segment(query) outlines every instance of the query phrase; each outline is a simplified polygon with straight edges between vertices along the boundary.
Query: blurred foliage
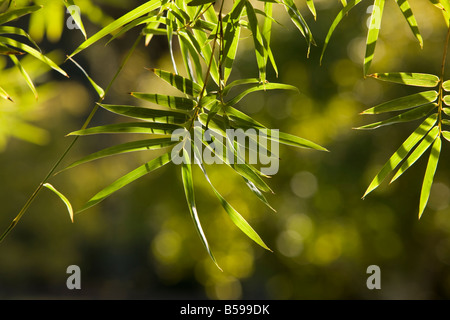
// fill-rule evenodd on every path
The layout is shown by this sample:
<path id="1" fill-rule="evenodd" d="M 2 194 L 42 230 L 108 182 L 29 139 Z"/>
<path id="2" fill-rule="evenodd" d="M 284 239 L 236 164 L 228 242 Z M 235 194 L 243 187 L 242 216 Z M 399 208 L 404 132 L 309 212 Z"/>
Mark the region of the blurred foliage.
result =
<path id="1" fill-rule="evenodd" d="M 304 56 L 309 44 L 301 40 L 295 27 L 282 20 L 280 25 L 274 25 L 272 46 L 280 76 L 268 69 L 267 79 L 298 86 L 301 95 L 281 92 L 259 93 L 240 103 L 240 108 L 268 126 L 309 138 L 331 150 L 327 154 L 280 147 L 280 171 L 269 182 L 276 195 L 267 197 L 278 213 L 273 213 L 242 185 L 238 176 L 224 173 L 229 169 L 219 165 L 211 168 L 209 176 L 221 193 L 248 219 L 274 251 L 270 253 L 250 242 L 228 219 L 198 170 L 194 170 L 197 204 L 206 234 L 224 271 L 219 271 L 204 250 L 187 211 L 179 170 L 173 164 L 160 169 L 122 190 L 114 197 L 78 216 L 72 225 L 63 205 L 45 189 L 16 229 L 0 246 L 0 298 L 106 298 L 193 299 L 448 299 L 450 295 L 450 170 L 448 162 L 440 163 L 430 197 L 427 214 L 418 221 L 416 214 L 421 182 L 427 162 L 422 159 L 401 179 L 388 187 L 382 185 L 363 201 L 362 196 L 368 185 L 385 161 L 417 125 L 408 123 L 371 132 L 353 131 L 366 120 L 358 114 L 379 103 L 412 93 L 410 88 L 385 84 L 362 76 L 369 13 L 365 1 L 341 22 L 328 46 L 326 55 L 319 67 L 321 48 L 312 46 L 308 61 Z M 96 100 L 95 93 L 82 74 L 68 62 L 64 68 L 72 77 L 62 81 L 54 73 L 45 73 L 32 63 L 26 69 L 46 77 L 45 83 L 37 86 L 40 96 L 37 103 L 22 77 L 8 83 L 10 90 L 19 92 L 13 121 L 32 121 L 42 135 L 28 131 L 29 138 L 45 145 L 34 145 L 15 138 L 6 140 L 0 158 L 2 180 L 0 226 L 7 226 L 37 183 L 67 145 L 66 134 L 79 128 Z M 439 74 L 446 26 L 439 11 L 425 1 L 410 0 L 425 44 L 421 50 L 393 0 L 387 2 L 371 70 L 382 71 L 393 70 Z M 52 181 L 78 208 L 104 184 L 146 161 L 148 155 L 133 154 L 87 164 L 57 175 Z M 142 67 L 170 68 L 172 64 L 165 39 L 155 38 L 152 51 L 141 45 L 116 82 L 105 102 L 131 103 L 127 92 L 153 90 L 161 83 Z M 132 43 L 129 36 L 82 53 L 77 57 L 95 80 L 104 86 Z M 325 39 L 329 26 L 340 9 L 334 1 L 314 1 L 318 20 L 306 15 L 316 40 Z M 84 140 L 73 149 L 66 164 L 102 147 L 125 141 L 123 137 L 110 136 Z M 82 290 L 74 292 L 66 288 L 66 268 L 72 264 L 80 265 L 82 272 Z M 256 64 L 250 38 L 247 52 L 242 52 L 236 68 L 244 74 L 254 71 Z M 366 268 L 373 264 L 381 267 L 381 290 L 368 290 Z M 78 45 L 72 36 L 77 30 L 63 30 L 62 37 L 53 45 L 69 53 Z M 95 123 L 118 120 L 107 112 L 99 112 Z M 109 16 L 118 16 L 117 11 L 95 2 Z M 449 156 L 448 148 L 443 148 L 443 159 Z M 2 108 L 10 102 L 1 101 Z M 9 114 L 1 112 L 2 120 Z"/>

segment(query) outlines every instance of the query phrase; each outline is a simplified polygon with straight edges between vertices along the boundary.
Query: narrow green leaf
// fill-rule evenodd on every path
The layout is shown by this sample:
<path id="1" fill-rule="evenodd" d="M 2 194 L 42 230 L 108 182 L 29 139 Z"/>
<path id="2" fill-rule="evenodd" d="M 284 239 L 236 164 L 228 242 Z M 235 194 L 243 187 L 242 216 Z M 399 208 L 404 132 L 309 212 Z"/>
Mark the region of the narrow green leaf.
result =
<path id="1" fill-rule="evenodd" d="M 39 49 L 38 45 L 36 43 L 27 32 L 26 32 L 22 29 L 16 27 L 6 26 L 0 26 L 0 34 L 12 34 L 25 37 L 26 38 L 30 41 L 33 45 L 34 46 Z"/>
<path id="2" fill-rule="evenodd" d="M 429 117 L 407 138 L 397 150 L 384 165 L 374 178 L 367 189 L 362 198 L 364 199 L 366 196 L 368 194 L 379 186 L 383 182 L 387 175 L 395 169 L 398 165 L 409 153 L 416 144 L 427 134 L 429 130 L 433 127 L 437 120 L 437 113 Z"/>
<path id="3" fill-rule="evenodd" d="M 12 102 L 13 101 L 9 95 L 4 89 L 0 87 L 0 97 L 1 97 Z"/>
<path id="4" fill-rule="evenodd" d="M 437 107 L 437 103 L 432 103 L 423 105 L 410 110 L 393 117 L 386 120 L 380 121 L 366 125 L 356 128 L 360 130 L 365 129 L 376 129 L 383 126 L 390 125 L 398 123 L 413 121 L 424 117 Z"/>
<path id="5" fill-rule="evenodd" d="M 182 163 L 182 179 L 186 197 L 190 213 L 197 231 L 203 244 L 209 255 L 218 268 L 222 271 L 215 258 L 209 246 L 207 239 L 200 222 L 197 211 L 195 200 L 191 163 L 187 158 L 186 152 L 183 152 L 183 156 L 186 158 L 185 163 Z"/>
<path id="6" fill-rule="evenodd" d="M 126 123 L 123 123 L 106 125 L 102 126 L 93 127 L 82 130 L 75 131 L 67 135 L 74 136 L 80 136 L 96 134 L 103 134 L 126 133 L 132 133 L 155 134 L 169 135 L 175 130 L 181 128 L 180 126 L 172 124 L 165 123 L 149 122 L 130 122 Z"/>
<path id="7" fill-rule="evenodd" d="M 34 6 L 30 6 L 21 8 L 14 10 L 9 11 L 5 13 L 0 14 L 0 25 L 2 25 L 6 23 L 17 19 L 23 16 L 27 15 L 36 11 L 42 8 L 44 6 L 38 5 Z"/>
<path id="8" fill-rule="evenodd" d="M 421 49 L 423 46 L 423 39 L 420 33 L 417 22 L 413 13 L 410 6 L 409 2 L 406 0 L 396 0 L 396 2 L 410 27 L 414 35 L 419 42 Z"/>
<path id="9" fill-rule="evenodd" d="M 53 69 L 65 76 L 68 77 L 67 73 L 63 70 L 55 63 L 50 59 L 38 51 L 31 47 L 18 41 L 8 38 L 4 37 L 0 37 L 0 42 L 14 47 L 26 52 L 45 63 L 46 64 Z"/>
<path id="10" fill-rule="evenodd" d="M 171 156 L 170 152 L 148 162 L 118 179 L 108 186 L 102 190 L 89 200 L 78 212 L 81 212 L 97 204 L 105 199 L 115 192 L 126 186 L 132 182 L 153 171 L 161 167 L 171 161 Z"/>
<path id="11" fill-rule="evenodd" d="M 198 6 L 211 3 L 213 3 L 217 0 L 193 0 L 191 1 L 186 5 L 191 6 Z"/>
<path id="12" fill-rule="evenodd" d="M 429 158 L 424 178 L 421 191 L 419 209 L 419 219 L 420 219 L 424 211 L 428 201 L 435 174 L 437 167 L 441 149 L 441 138 L 438 136 L 436 140 L 434 141 Z"/>
<path id="13" fill-rule="evenodd" d="M 156 9 L 161 6 L 161 0 L 152 0 L 146 2 L 142 5 L 131 11 L 127 13 L 121 17 L 115 20 L 82 43 L 69 57 L 72 57 L 90 46 L 104 37 L 120 28 L 126 24 Z"/>
<path id="14" fill-rule="evenodd" d="M 313 0 L 306 0 L 306 3 L 315 20 L 316 20 L 317 16 L 316 10 L 315 7 Z"/>
<path id="15" fill-rule="evenodd" d="M 290 134 L 282 132 L 279 132 L 279 136 L 278 141 L 283 144 L 292 146 L 297 147 L 309 149 L 313 149 L 321 151 L 328 151 L 327 149 L 315 143 L 303 138 Z M 274 137 L 268 136 L 269 139 L 277 141 L 277 139 L 272 138 Z"/>
<path id="16" fill-rule="evenodd" d="M 396 99 L 383 103 L 371 108 L 364 111 L 360 114 L 377 114 L 394 111 L 398 111 L 417 107 L 428 103 L 433 102 L 437 99 L 438 95 L 437 91 L 428 91 L 414 94 Z"/>
<path id="17" fill-rule="evenodd" d="M 215 188 L 211 182 L 199 158 L 198 153 L 198 149 L 194 154 L 197 159 L 197 163 L 201 169 L 214 192 L 218 198 L 222 206 L 234 224 L 250 238 L 262 247 L 270 251 L 270 249 L 263 241 L 260 237 L 255 231 L 241 215 L 229 204 Z"/>
<path id="18" fill-rule="evenodd" d="M 85 39 L 87 39 L 87 35 L 85 30 L 84 25 L 81 18 L 80 12 L 76 10 L 71 10 L 73 11 L 69 12 L 72 17 L 82 33 Z M 75 4 L 73 0 L 65 0 L 64 3 L 68 10 L 70 6 L 75 6 Z"/>
<path id="19" fill-rule="evenodd" d="M 311 31 L 305 20 L 300 12 L 296 6 L 293 0 L 281 0 L 292 21 L 302 34 L 306 41 L 308 46 L 307 52 L 307 56 L 309 57 L 310 49 L 311 45 L 316 45 L 316 44 Z"/>
<path id="20" fill-rule="evenodd" d="M 31 78 L 23 67 L 22 65 L 15 55 L 11 55 L 9 56 L 13 62 L 17 67 L 21 73 L 27 83 L 34 95 L 36 100 L 38 99 L 38 94 L 33 82 Z"/>
<path id="21" fill-rule="evenodd" d="M 141 151 L 155 150 L 164 148 L 176 144 L 169 138 L 157 138 L 155 139 L 149 139 L 129 142 L 106 148 L 96 152 L 84 157 L 68 166 L 66 169 L 69 169 L 88 162 L 111 156 L 127 153 Z"/>
<path id="22" fill-rule="evenodd" d="M 226 106 L 233 106 L 236 104 L 246 96 L 250 93 L 258 91 L 275 90 L 279 89 L 280 90 L 292 90 L 298 92 L 299 92 L 298 88 L 295 87 L 295 86 L 277 83 L 265 83 L 261 84 L 257 83 L 259 84 L 254 84 L 250 86 L 250 88 L 244 91 L 232 99 L 226 102 Z"/>
<path id="23" fill-rule="evenodd" d="M 245 178 L 243 178 L 250 190 L 256 195 L 258 199 L 262 202 L 270 209 L 275 212 L 277 211 L 270 205 L 270 204 L 262 192 L 256 187 L 254 183 Z"/>
<path id="24" fill-rule="evenodd" d="M 258 66 L 259 72 L 260 81 L 265 83 L 266 77 L 266 71 L 265 50 L 261 34 L 259 29 L 258 22 L 254 9 L 250 2 L 246 1 L 245 5 L 247 13 L 250 30 L 251 30 L 254 42 L 256 58 Z"/>
<path id="25" fill-rule="evenodd" d="M 50 184 L 48 183 L 44 183 L 43 186 L 54 192 L 64 203 L 66 206 L 70 216 L 72 223 L 74 222 L 74 218 L 73 209 L 71 204 L 69 200 L 60 192 Z"/>
<path id="26" fill-rule="evenodd" d="M 439 82 L 439 77 L 431 74 L 415 73 L 396 72 L 394 73 L 377 73 L 369 75 L 368 76 L 379 80 L 408 85 L 414 86 L 425 87 L 435 87 Z"/>
<path id="27" fill-rule="evenodd" d="M 187 98 L 157 94 L 144 93 L 134 92 L 129 93 L 134 97 L 159 105 L 173 109 L 186 110 L 191 110 L 197 105 L 196 101 Z"/>
<path id="28" fill-rule="evenodd" d="M 199 95 L 202 90 L 201 86 L 188 79 L 170 72 L 164 71 L 159 69 L 149 68 L 148 70 L 154 73 L 159 77 L 180 91 L 188 95 L 195 97 Z"/>
<path id="29" fill-rule="evenodd" d="M 225 86 L 225 87 L 222 92 L 223 94 L 223 96 L 227 96 L 230 90 L 236 86 L 250 84 L 261 84 L 260 80 L 257 78 L 250 78 L 248 79 L 240 79 L 236 80 Z"/>
<path id="30" fill-rule="evenodd" d="M 132 106 L 124 105 L 120 105 L 98 104 L 103 108 L 112 112 L 125 116 L 137 119 L 155 122 L 175 124 L 177 123 L 179 124 L 184 123 L 187 119 L 187 114 L 176 111 L 172 109 L 167 109 L 163 110 Z"/>
<path id="31" fill-rule="evenodd" d="M 374 0 L 373 10 L 371 15 L 366 45 L 364 64 L 364 76 L 366 76 L 373 60 L 373 58 L 381 24 L 385 0 Z"/>
<path id="32" fill-rule="evenodd" d="M 439 134 L 439 126 L 434 126 L 425 137 L 421 142 L 415 149 L 408 157 L 396 173 L 394 177 L 391 179 L 390 184 L 396 180 L 410 167 L 416 162 L 431 145 L 435 141 Z"/>
<path id="33" fill-rule="evenodd" d="M 190 76 L 190 80 L 197 83 L 202 87 L 204 83 L 204 79 L 201 61 L 200 60 L 199 52 L 198 52 L 188 36 L 187 37 L 186 33 L 180 30 L 178 33 L 178 37 L 182 51 L 186 69 Z M 196 78 L 194 76 L 194 70 L 195 74 Z M 193 66 L 191 63 L 192 60 Z"/>
<path id="34" fill-rule="evenodd" d="M 361 2 L 361 0 L 351 0 L 347 5 L 346 3 L 334 20 L 328 31 L 323 47 L 322 52 L 320 58 L 320 65 L 322 62 L 322 60 L 326 49 L 329 43 L 331 37 L 333 33 L 337 26 L 340 22 L 347 14 L 351 9 Z"/>
<path id="35" fill-rule="evenodd" d="M 88 74 L 73 58 L 69 57 L 68 57 L 83 73 L 91 84 L 94 89 L 97 93 L 101 99 L 103 99 L 105 95 L 105 93 L 102 87 L 97 84 Z"/>

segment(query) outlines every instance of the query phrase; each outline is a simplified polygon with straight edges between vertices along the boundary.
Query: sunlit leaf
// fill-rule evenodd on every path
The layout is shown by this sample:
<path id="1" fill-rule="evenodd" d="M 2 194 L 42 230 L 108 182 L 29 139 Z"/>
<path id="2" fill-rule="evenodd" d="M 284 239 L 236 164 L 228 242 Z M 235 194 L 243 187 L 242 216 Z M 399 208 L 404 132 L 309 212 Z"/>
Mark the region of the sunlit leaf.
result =
<path id="1" fill-rule="evenodd" d="M 4 24 L 11 21 L 15 20 L 21 17 L 34 12 L 42 8 L 42 6 L 38 5 L 36 6 L 30 6 L 17 9 L 9 11 L 5 13 L 0 14 L 0 25 Z"/>
<path id="2" fill-rule="evenodd" d="M 227 107 L 228 106 L 233 106 L 236 104 L 250 93 L 259 91 L 274 90 L 290 90 L 298 92 L 300 91 L 294 86 L 285 84 L 275 83 L 265 83 L 261 84 L 257 83 L 259 84 L 254 84 L 250 86 L 251 87 L 247 89 L 232 99 L 226 102 Z"/>
<path id="3" fill-rule="evenodd" d="M 369 27 L 366 44 L 366 48 L 364 62 L 364 75 L 367 75 L 369 69 L 372 62 L 378 37 L 379 31 L 380 30 L 385 0 L 375 0 L 374 3 L 370 21 Z"/>
<path id="4" fill-rule="evenodd" d="M 265 83 L 266 77 L 266 69 L 265 50 L 261 34 L 259 29 L 258 22 L 254 9 L 250 2 L 246 1 L 245 3 L 248 19 L 250 29 L 252 33 L 255 49 L 256 58 L 258 66 L 260 80 Z"/>
<path id="5" fill-rule="evenodd" d="M 134 181 L 151 172 L 161 167 L 171 161 L 171 154 L 170 152 L 148 162 L 118 179 L 108 186 L 99 192 L 86 203 L 78 212 L 81 212 L 97 204 L 102 201 L 109 196 Z"/>
<path id="6" fill-rule="evenodd" d="M 192 169 L 191 161 L 189 159 L 185 159 L 185 163 L 182 163 L 182 179 L 184 187 L 186 198 L 191 216 L 194 222 L 194 224 L 202 242 L 209 255 L 218 268 L 222 270 L 218 264 L 209 246 L 206 236 L 204 232 L 198 216 L 195 200 L 194 188 L 193 184 Z M 183 152 L 183 156 L 186 158 L 187 157 L 186 152 Z"/>
<path id="7" fill-rule="evenodd" d="M 437 91 L 428 91 L 414 94 L 389 101 L 368 109 L 362 112 L 361 114 L 378 114 L 386 112 L 397 111 L 408 109 L 423 105 L 428 103 L 433 102 L 437 99 L 438 95 Z"/>
<path id="8" fill-rule="evenodd" d="M 202 90 L 201 86 L 191 80 L 175 74 L 170 72 L 165 71 L 158 69 L 151 68 L 147 69 L 155 73 L 159 77 L 180 91 L 191 96 L 196 97 L 199 95 Z"/>
<path id="9" fill-rule="evenodd" d="M 362 198 L 365 198 L 368 194 L 379 186 L 383 182 L 387 175 L 395 169 L 399 164 L 409 153 L 416 144 L 427 134 L 429 130 L 433 127 L 437 120 L 437 113 L 429 117 L 407 138 L 397 150 L 384 165 L 374 178 L 367 189 Z"/>
<path id="10" fill-rule="evenodd" d="M 0 26 L 0 34 L 12 34 L 25 37 L 26 38 L 37 48 L 38 48 L 38 46 L 35 41 L 31 38 L 29 34 L 27 33 L 22 29 L 14 27 L 8 26 Z"/>
<path id="11" fill-rule="evenodd" d="M 69 57 L 68 57 L 83 73 L 91 84 L 94 89 L 97 93 L 101 99 L 103 99 L 105 95 L 105 92 L 102 87 L 97 84 L 88 74 L 73 58 Z"/>
<path id="12" fill-rule="evenodd" d="M 448 106 L 450 106 L 450 95 L 447 95 L 443 97 L 443 102 Z"/>
<path id="13" fill-rule="evenodd" d="M 315 21 L 317 17 L 317 15 L 315 7 L 313 0 L 306 0 L 306 3 L 310 11 L 314 17 Z"/>
<path id="14" fill-rule="evenodd" d="M 193 0 L 189 2 L 188 1 L 188 6 L 198 6 L 211 3 L 213 3 L 217 0 Z"/>
<path id="15" fill-rule="evenodd" d="M 74 222 L 74 218 L 73 209 L 71 204 L 69 200 L 60 192 L 50 184 L 48 183 L 44 183 L 43 186 L 54 192 L 64 203 L 66 206 L 70 216 L 72 223 Z"/>
<path id="16" fill-rule="evenodd" d="M 442 87 L 443 85 L 443 89 L 446 91 L 450 91 L 450 80 L 446 80 L 448 81 L 444 81 Z"/>
<path id="17" fill-rule="evenodd" d="M 320 63 L 322 63 L 322 60 L 326 49 L 329 43 L 331 37 L 333 33 L 337 26 L 340 22 L 347 14 L 351 9 L 361 2 L 361 0 L 352 0 L 347 4 L 346 4 L 338 14 L 330 27 L 325 40 L 324 43 L 320 59 Z"/>
<path id="18" fill-rule="evenodd" d="M 12 102 L 13 101 L 9 95 L 4 89 L 0 87 L 0 97 L 1 97 Z"/>
<path id="19" fill-rule="evenodd" d="M 421 142 L 415 149 L 407 158 L 399 169 L 391 180 L 390 184 L 391 183 L 398 179 L 404 172 L 416 162 L 431 145 L 439 135 L 439 127 L 435 126 L 425 137 Z"/>
<path id="20" fill-rule="evenodd" d="M 423 47 L 423 39 L 420 33 L 417 22 L 413 13 L 410 6 L 409 2 L 406 0 L 396 0 L 397 3 L 400 9 L 411 29 L 414 35 L 417 39 L 419 41 L 420 47 Z"/>
<path id="21" fill-rule="evenodd" d="M 27 83 L 33 93 L 35 97 L 35 99 L 38 99 L 38 94 L 33 82 L 31 78 L 22 65 L 15 55 L 11 55 L 9 56 L 13 62 L 17 67 Z"/>
<path id="22" fill-rule="evenodd" d="M 428 201 L 435 174 L 437 167 L 441 149 L 441 138 L 438 136 L 436 140 L 434 141 L 429 158 L 424 178 L 423 182 L 420 196 L 419 213 L 419 220 L 423 213 Z"/>
<path id="23" fill-rule="evenodd" d="M 71 10 L 73 11 L 69 12 L 72 17 L 82 33 L 85 39 L 87 39 L 87 35 L 85 30 L 84 25 L 81 18 L 80 12 L 76 10 Z M 68 10 L 71 6 L 75 6 L 75 4 L 73 0 L 65 0 L 64 3 Z"/>
<path id="24" fill-rule="evenodd" d="M 386 120 L 380 121 L 366 125 L 356 128 L 357 129 L 376 129 L 383 126 L 390 125 L 398 123 L 413 121 L 419 119 L 428 115 L 431 111 L 437 107 L 437 103 L 431 103 L 429 104 L 423 105 L 410 110 L 393 117 Z"/>
<path id="25" fill-rule="evenodd" d="M 377 73 L 369 75 L 368 76 L 379 80 L 408 85 L 414 86 L 425 87 L 435 87 L 439 82 L 439 77 L 435 75 L 430 74 L 416 73 L 395 72 L 393 73 Z"/>
<path id="26" fill-rule="evenodd" d="M 443 131 L 441 132 L 444 138 L 448 141 L 450 141 L 450 132 L 448 131 Z"/>
<path id="27" fill-rule="evenodd" d="M 72 57 L 90 46 L 109 34 L 115 31 L 130 22 L 153 10 L 154 10 L 161 6 L 161 1 L 157 0 L 152 0 L 147 2 L 133 10 L 127 13 L 121 17 L 115 20 L 82 43 L 69 57 Z"/>

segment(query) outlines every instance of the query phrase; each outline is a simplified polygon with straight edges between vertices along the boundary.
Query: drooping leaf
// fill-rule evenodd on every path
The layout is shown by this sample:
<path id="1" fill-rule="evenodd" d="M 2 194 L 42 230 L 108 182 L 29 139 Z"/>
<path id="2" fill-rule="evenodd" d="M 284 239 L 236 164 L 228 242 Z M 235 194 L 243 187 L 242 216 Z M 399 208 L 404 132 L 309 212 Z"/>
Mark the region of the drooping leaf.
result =
<path id="1" fill-rule="evenodd" d="M 365 192 L 362 198 L 364 199 L 367 195 L 375 189 L 383 182 L 387 175 L 395 169 L 400 163 L 409 153 L 416 144 L 427 134 L 429 130 L 433 127 L 437 120 L 437 114 L 435 114 L 430 116 L 408 137 L 397 150 L 384 165 L 374 178 Z"/>
<path id="2" fill-rule="evenodd" d="M 17 19 L 23 16 L 27 15 L 36 11 L 42 8 L 42 6 L 41 5 L 37 5 L 35 6 L 30 6 L 17 9 L 13 10 L 0 14 L 0 25 L 2 25 L 6 23 Z"/>
<path id="3" fill-rule="evenodd" d="M 4 89 L 0 87 L 0 97 L 1 97 L 12 102 L 13 101 L 9 95 Z"/>
<path id="4" fill-rule="evenodd" d="M 53 69 L 65 76 L 68 77 L 67 73 L 63 70 L 54 62 L 50 59 L 35 49 L 25 44 L 10 38 L 2 37 L 0 37 L 0 42 L 4 44 L 6 44 L 19 49 L 26 52 L 45 63 L 46 64 Z"/>
<path id="5" fill-rule="evenodd" d="M 195 201 L 195 197 L 194 190 L 192 172 L 192 166 L 191 162 L 187 158 L 186 152 L 183 152 L 183 156 L 185 157 L 185 161 L 182 165 L 182 178 L 185 194 L 189 209 L 190 213 L 197 231 L 203 244 L 209 255 L 217 267 L 222 271 L 215 258 L 210 248 L 205 234 L 199 219 Z"/>
<path id="6" fill-rule="evenodd" d="M 364 75 L 367 75 L 368 71 L 373 60 L 376 44 L 378 37 L 384 8 L 385 0 L 374 0 L 373 10 L 371 15 L 369 27 L 366 44 L 366 48 L 364 62 Z"/>
<path id="7" fill-rule="evenodd" d="M 10 58 L 17 67 L 29 86 L 34 95 L 36 100 L 38 99 L 38 94 L 33 82 L 31 78 L 22 65 L 15 55 L 9 55 Z"/>
<path id="8" fill-rule="evenodd" d="M 423 46 L 423 39 L 420 33 L 417 22 L 410 6 L 409 2 L 406 0 L 396 0 L 396 2 L 410 27 L 414 35 L 419 42 L 421 49 Z"/>
<path id="9" fill-rule="evenodd" d="M 413 121 L 424 117 L 437 107 L 437 103 L 430 103 L 425 105 L 420 106 L 413 109 L 400 114 L 391 118 L 366 125 L 356 128 L 361 130 L 364 129 L 376 129 L 383 126 L 390 125 L 398 123 Z"/>
<path id="10" fill-rule="evenodd" d="M 313 0 L 306 0 L 306 3 L 310 11 L 314 17 L 315 21 L 317 17 L 317 15 L 315 7 Z"/>
<path id="11" fill-rule="evenodd" d="M 236 105 L 236 104 L 250 93 L 259 91 L 274 90 L 290 90 L 298 92 L 300 91 L 294 86 L 285 84 L 277 83 L 264 83 L 260 84 L 258 83 L 256 84 L 250 85 L 250 87 L 236 96 L 232 99 L 226 102 L 226 106 L 232 106 Z"/>
<path id="12" fill-rule="evenodd" d="M 38 45 L 36 43 L 27 32 L 26 32 L 22 29 L 16 27 L 6 26 L 0 26 L 0 34 L 12 34 L 25 37 L 26 38 L 32 43 L 32 45 L 39 49 Z"/>
<path id="13" fill-rule="evenodd" d="M 171 161 L 171 156 L 170 152 L 148 162 L 118 179 L 108 186 L 99 192 L 88 201 L 78 212 L 81 212 L 97 204 L 105 199 L 115 192 L 126 186 L 132 182 L 153 171 L 163 166 Z"/>
<path id="14" fill-rule="evenodd" d="M 97 93 L 101 99 L 103 99 L 105 95 L 105 92 L 102 87 L 97 84 L 88 74 L 73 58 L 69 57 L 68 57 L 83 73 L 91 84 L 94 89 Z"/>
<path id="15" fill-rule="evenodd" d="M 210 186 L 218 198 L 222 206 L 234 224 L 251 239 L 264 248 L 271 251 L 269 247 L 265 244 L 261 238 L 242 216 L 229 204 L 215 188 L 209 178 L 206 171 L 202 165 L 200 160 L 196 160 Z M 198 154 L 198 150 L 195 150 L 194 155 L 195 157 L 200 158 Z"/>
<path id="16" fill-rule="evenodd" d="M 362 112 L 361 114 L 378 114 L 386 112 L 397 111 L 408 109 L 420 106 L 429 103 L 434 102 L 437 98 L 439 94 L 435 91 L 428 91 L 414 94 L 389 101 L 368 109 Z"/>
<path id="17" fill-rule="evenodd" d="M 439 77 L 435 75 L 430 74 L 416 73 L 395 72 L 393 73 L 375 73 L 367 76 L 380 80 L 408 85 L 412 86 L 427 87 L 434 87 L 438 85 L 439 81 Z"/>
<path id="18" fill-rule="evenodd" d="M 425 174 L 423 182 L 420 196 L 419 213 L 419 219 L 420 219 L 424 211 L 428 201 L 435 174 L 437 167 L 441 149 L 441 139 L 438 135 L 432 146 Z"/>
<path id="19" fill-rule="evenodd" d="M 87 35 L 85 30 L 84 25 L 81 18 L 80 12 L 76 10 L 73 10 L 70 12 L 69 13 L 72 17 L 82 33 L 85 39 L 87 39 Z M 71 6 L 75 6 L 75 4 L 73 0 L 65 0 L 64 3 L 68 10 Z"/>
<path id="20" fill-rule="evenodd" d="M 115 20 L 82 43 L 69 57 L 72 57 L 90 46 L 106 36 L 111 33 L 117 30 L 128 23 L 156 9 L 161 6 L 161 0 L 152 0 L 148 1 L 135 9 L 127 13 L 121 17 Z"/>
<path id="21" fill-rule="evenodd" d="M 391 180 L 390 184 L 391 183 L 398 179 L 404 172 L 416 162 L 431 145 L 439 135 L 439 127 L 435 125 L 424 138 L 421 142 L 415 149 L 407 158 L 399 169 Z"/>
<path id="22" fill-rule="evenodd" d="M 340 22 L 347 14 L 351 9 L 361 2 L 361 0 L 351 0 L 347 5 L 346 3 L 334 20 L 331 26 L 330 27 L 325 40 L 324 43 L 320 59 L 320 63 L 322 63 L 322 60 L 326 49 L 329 43 L 331 37 L 337 26 Z"/>
<path id="23" fill-rule="evenodd" d="M 48 183 L 44 183 L 43 186 L 54 192 L 64 203 L 66 206 L 69 213 L 70 218 L 73 224 L 74 220 L 74 215 L 72 206 L 69 200 L 60 192 L 50 184 Z"/>
<path id="24" fill-rule="evenodd" d="M 264 45 L 261 34 L 259 29 L 258 22 L 253 6 L 247 1 L 245 1 L 245 5 L 247 13 L 250 30 L 251 30 L 254 42 L 256 58 L 258 66 L 259 72 L 259 77 L 261 82 L 265 82 L 266 78 L 266 69 L 265 50 Z"/>

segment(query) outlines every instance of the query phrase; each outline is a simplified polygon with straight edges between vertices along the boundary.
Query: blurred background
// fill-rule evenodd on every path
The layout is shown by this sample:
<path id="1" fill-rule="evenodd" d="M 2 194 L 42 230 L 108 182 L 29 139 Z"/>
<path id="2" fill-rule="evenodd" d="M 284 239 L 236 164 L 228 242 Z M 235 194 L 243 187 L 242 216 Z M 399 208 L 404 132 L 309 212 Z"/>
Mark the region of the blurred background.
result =
<path id="1" fill-rule="evenodd" d="M 0 299 L 78 298 L 101 299 L 449 299 L 450 293 L 450 151 L 445 141 L 429 204 L 421 220 L 417 218 L 420 191 L 427 157 L 423 157 L 400 179 L 391 185 L 385 182 L 365 199 L 360 199 L 373 177 L 392 154 L 417 126 L 418 122 L 386 127 L 371 132 L 351 129 L 376 119 L 358 113 L 379 103 L 419 91 L 415 88 L 364 79 L 362 69 L 370 1 L 363 1 L 345 17 L 334 33 L 321 66 L 319 58 L 328 29 L 341 7 L 339 1 L 316 1 L 317 21 L 311 16 L 302 0 L 298 3 L 312 30 L 318 46 L 312 48 L 308 60 L 306 43 L 283 10 L 274 11 L 280 25 L 274 25 L 272 48 L 279 70 L 279 78 L 270 68 L 268 79 L 298 86 L 300 95 L 278 91 L 256 94 L 241 101 L 239 108 L 266 125 L 312 140 L 329 149 L 329 153 L 280 146 L 280 171 L 268 182 L 275 193 L 267 198 L 277 212 L 272 212 L 249 191 L 239 176 L 220 165 L 208 167 L 210 177 L 221 193 L 249 222 L 274 252 L 265 251 L 248 238 L 231 222 L 199 170 L 194 171 L 195 192 L 200 219 L 222 272 L 212 262 L 198 237 L 186 204 L 179 167 L 170 164 L 140 179 L 96 206 L 76 216 L 72 225 L 63 203 L 49 190 L 43 190 L 17 226 L 0 246 Z M 23 61 L 38 86 L 39 100 L 35 100 L 20 74 L 1 57 L 0 64 L 6 68 L 0 75 L 0 85 L 13 95 L 14 103 L 0 100 L 0 229 L 5 230 L 36 187 L 71 141 L 67 134 L 80 128 L 98 98 L 79 70 L 70 62 L 63 63 L 65 55 L 71 53 L 84 40 L 81 32 L 64 27 L 68 15 L 60 1 L 46 0 L 46 9 L 32 19 L 22 20 L 45 53 L 49 53 L 71 77 L 67 79 L 32 59 Z M 424 49 L 420 48 L 394 1 L 387 1 L 371 72 L 419 72 L 439 74 L 447 29 L 439 11 L 427 1 L 409 0 L 424 40 Z M 58 174 L 49 181 L 68 197 L 76 209 L 106 185 L 152 158 L 154 153 L 141 152 L 99 160 Z M 165 37 L 155 37 L 149 46 L 140 45 L 105 99 L 105 103 L 138 105 L 127 93 L 133 91 L 158 92 L 163 84 L 143 68 L 152 67 L 172 70 Z M 74 57 L 97 83 L 105 88 L 139 33 L 137 28 L 105 46 L 105 39 Z M 133 1 L 80 1 L 84 25 L 89 35 L 129 10 Z M 120 135 L 81 137 L 60 168 L 90 153 L 133 137 Z M 241 46 L 233 77 L 256 77 L 258 72 L 250 39 Z M 381 268 L 381 291 L 366 288 L 367 267 L 376 264 Z M 81 290 L 67 290 L 68 265 L 78 265 L 81 269 Z M 120 117 L 101 110 L 96 114 L 92 125 L 123 121 Z"/>

